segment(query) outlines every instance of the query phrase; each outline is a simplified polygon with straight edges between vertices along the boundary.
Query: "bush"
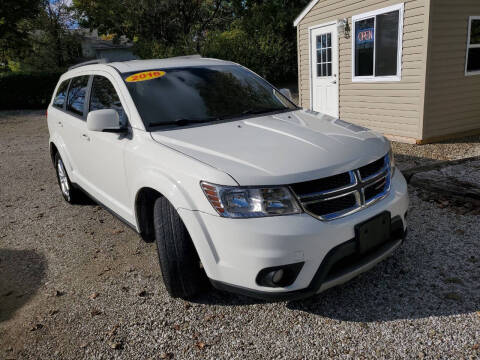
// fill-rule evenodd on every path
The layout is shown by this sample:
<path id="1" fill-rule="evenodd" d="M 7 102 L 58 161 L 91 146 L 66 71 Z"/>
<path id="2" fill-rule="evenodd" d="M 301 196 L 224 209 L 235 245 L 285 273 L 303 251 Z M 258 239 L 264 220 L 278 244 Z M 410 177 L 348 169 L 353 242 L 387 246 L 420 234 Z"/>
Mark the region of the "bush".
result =
<path id="1" fill-rule="evenodd" d="M 61 74 L 59 73 L 5 73 L 0 75 L 0 110 L 27 109 L 43 109 L 47 108 L 58 80 Z"/>

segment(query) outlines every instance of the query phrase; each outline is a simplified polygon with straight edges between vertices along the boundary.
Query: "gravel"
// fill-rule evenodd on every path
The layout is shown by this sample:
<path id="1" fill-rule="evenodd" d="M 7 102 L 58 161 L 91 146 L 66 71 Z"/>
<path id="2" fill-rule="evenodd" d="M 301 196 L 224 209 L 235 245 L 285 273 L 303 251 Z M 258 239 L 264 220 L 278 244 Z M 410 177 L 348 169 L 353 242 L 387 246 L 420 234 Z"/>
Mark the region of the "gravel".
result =
<path id="1" fill-rule="evenodd" d="M 399 167 L 405 169 L 418 166 L 429 165 L 448 160 L 455 160 L 472 157 L 476 157 L 480 156 L 480 136 L 474 136 L 456 139 L 433 144 L 417 145 L 393 142 L 392 144 Z"/>
<path id="2" fill-rule="evenodd" d="M 410 230 L 406 243 L 389 258 L 370 271 L 344 285 L 305 300 L 292 302 L 268 303 L 212 290 L 191 302 L 173 299 L 168 296 L 162 283 L 154 245 L 145 243 L 132 231 L 97 205 L 68 206 L 61 197 L 48 154 L 48 134 L 44 115 L 38 112 L 5 112 L 0 115 L 0 358 L 11 359 L 64 358 L 108 359 L 113 358 L 140 359 L 234 359 L 382 358 L 452 358 L 479 359 L 480 353 L 480 217 L 458 215 L 429 201 L 420 200 L 415 189 L 411 187 Z M 397 144 L 394 149 L 406 152 L 405 147 Z"/>

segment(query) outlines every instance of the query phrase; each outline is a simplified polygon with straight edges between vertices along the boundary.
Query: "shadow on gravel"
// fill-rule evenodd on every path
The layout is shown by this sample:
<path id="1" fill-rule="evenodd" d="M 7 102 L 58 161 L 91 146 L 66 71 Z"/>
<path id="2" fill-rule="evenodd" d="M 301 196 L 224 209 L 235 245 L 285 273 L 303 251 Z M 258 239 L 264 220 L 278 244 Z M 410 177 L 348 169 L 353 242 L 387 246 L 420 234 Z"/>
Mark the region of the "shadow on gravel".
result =
<path id="1" fill-rule="evenodd" d="M 25 250 L 12 250 L 0 249 L 0 323 L 11 318 L 18 309 L 25 305 L 41 286 L 41 282 L 45 275 L 47 264 L 45 257 L 33 251 Z"/>
<path id="2" fill-rule="evenodd" d="M 235 294 L 217 290 L 212 287 L 209 287 L 208 291 L 190 300 L 191 301 L 198 304 L 208 305 L 231 306 L 245 306 L 259 304 L 264 304 L 269 302 L 259 299 L 257 299 Z"/>

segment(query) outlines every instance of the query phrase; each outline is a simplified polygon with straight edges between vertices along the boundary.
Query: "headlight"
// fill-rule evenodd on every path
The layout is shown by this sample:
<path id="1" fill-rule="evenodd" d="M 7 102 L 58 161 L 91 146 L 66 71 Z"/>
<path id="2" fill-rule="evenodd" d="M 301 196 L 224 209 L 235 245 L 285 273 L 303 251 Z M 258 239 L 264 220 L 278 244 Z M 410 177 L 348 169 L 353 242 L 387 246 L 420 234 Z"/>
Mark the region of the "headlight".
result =
<path id="1" fill-rule="evenodd" d="M 303 212 L 288 188 L 280 186 L 276 187 L 258 187 L 260 188 L 224 186 L 201 182 L 201 187 L 207 198 L 216 211 L 223 217 L 238 218 L 260 217 L 281 215 L 296 214 Z"/>
<path id="2" fill-rule="evenodd" d="M 395 163 L 393 150 L 391 145 L 390 143 L 390 148 L 388 156 L 389 156 L 390 166 L 392 176 L 392 178 L 395 172 Z"/>

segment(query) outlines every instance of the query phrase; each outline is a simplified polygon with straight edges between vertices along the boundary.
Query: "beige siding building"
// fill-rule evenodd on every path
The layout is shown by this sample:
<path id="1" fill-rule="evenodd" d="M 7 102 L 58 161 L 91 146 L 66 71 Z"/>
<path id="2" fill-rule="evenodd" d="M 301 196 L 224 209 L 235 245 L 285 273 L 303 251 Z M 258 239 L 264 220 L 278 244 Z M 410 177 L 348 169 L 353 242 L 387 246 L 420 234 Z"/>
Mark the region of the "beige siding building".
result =
<path id="1" fill-rule="evenodd" d="M 401 3 L 397 0 L 313 0 L 296 19 L 298 46 L 299 98 L 301 106 L 332 115 L 377 130 L 397 141 L 424 143 L 464 134 L 480 133 L 480 0 L 405 0 Z"/>

